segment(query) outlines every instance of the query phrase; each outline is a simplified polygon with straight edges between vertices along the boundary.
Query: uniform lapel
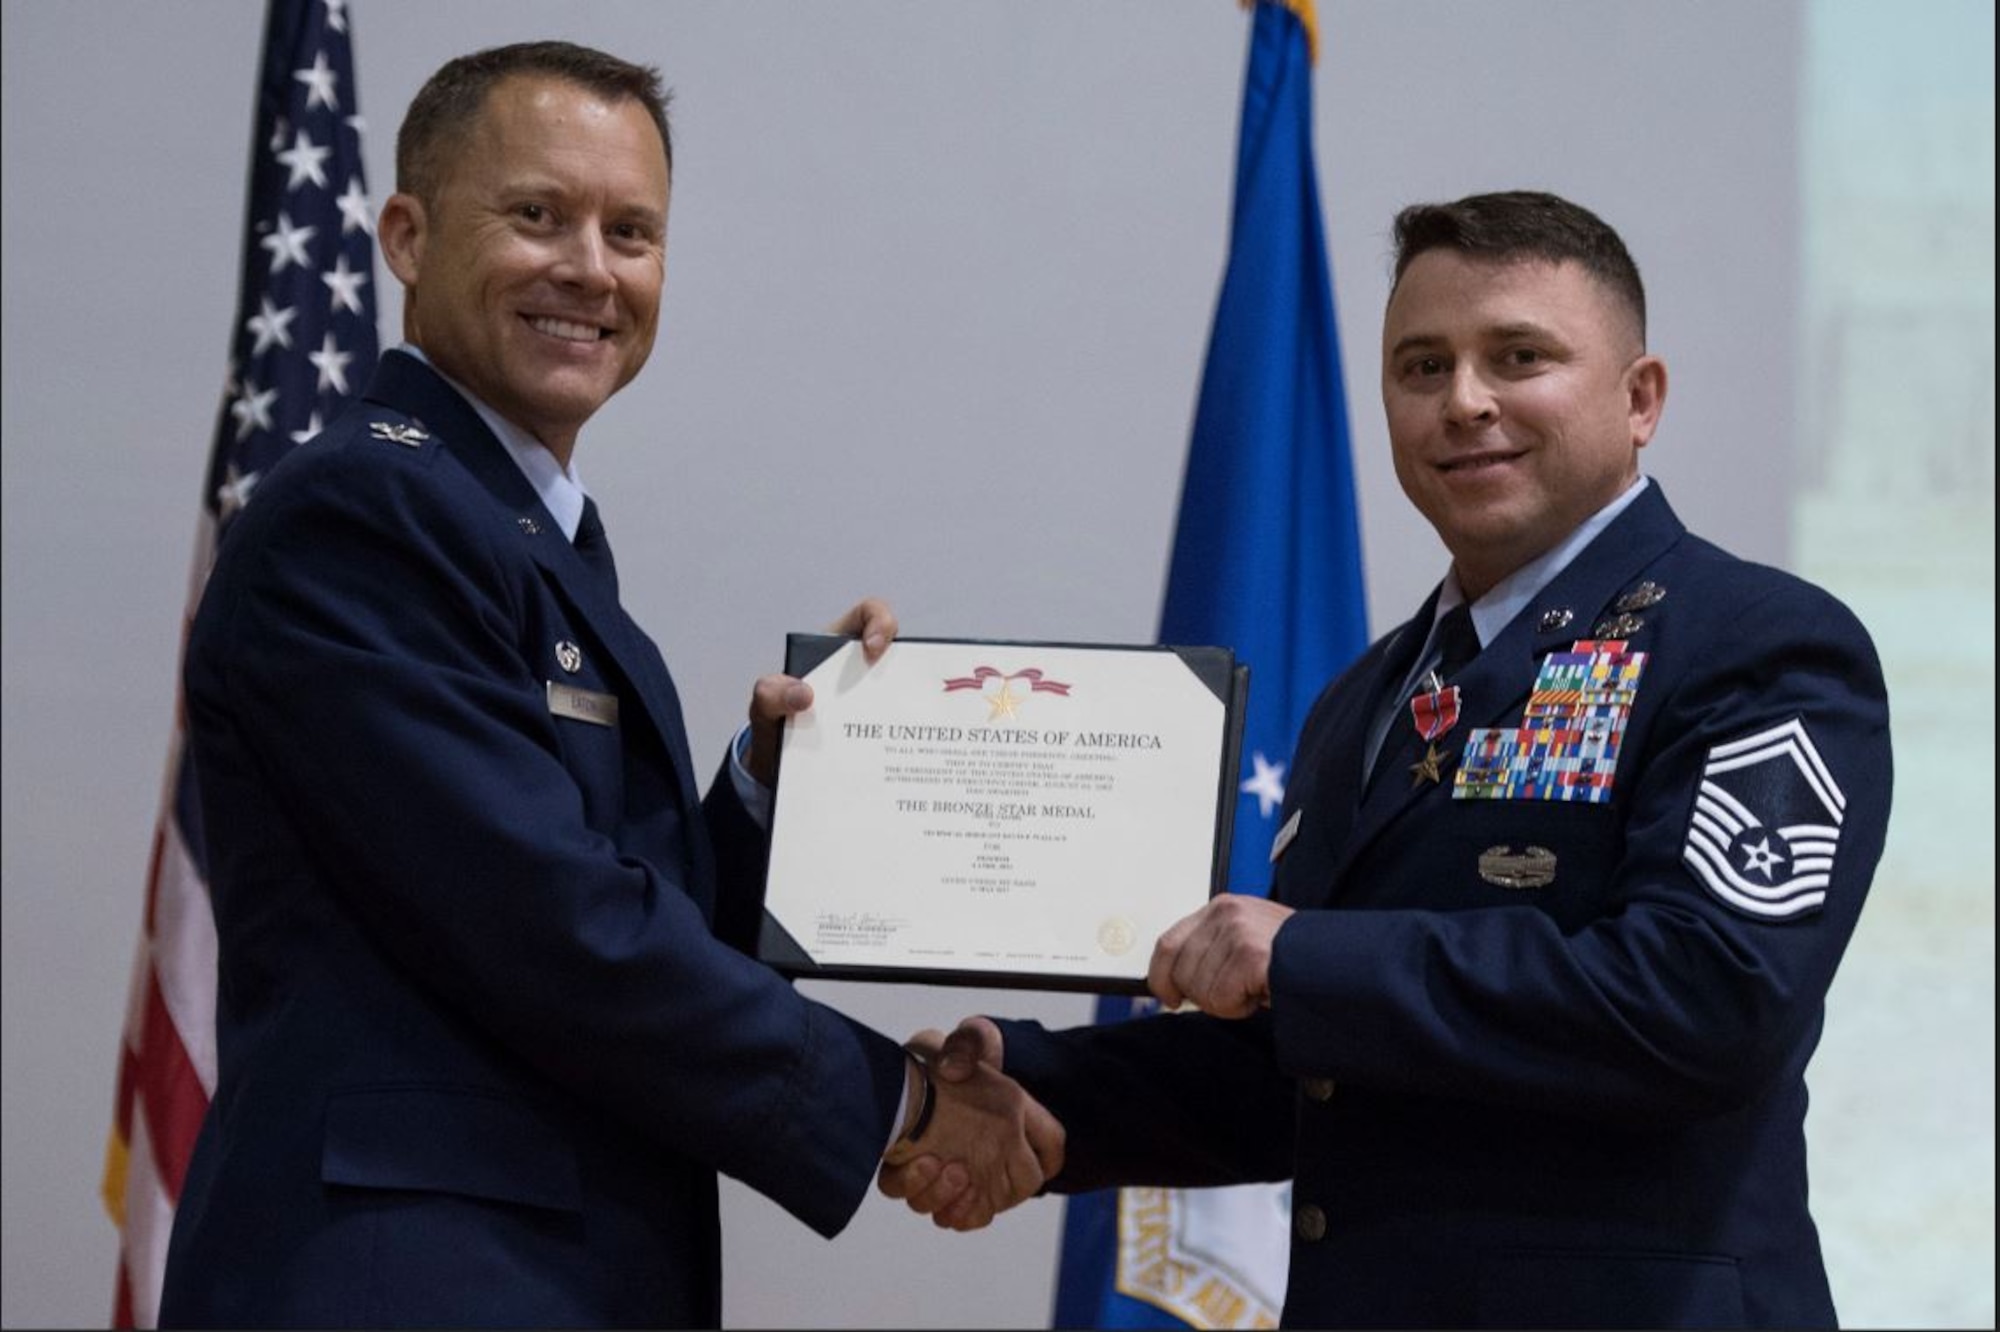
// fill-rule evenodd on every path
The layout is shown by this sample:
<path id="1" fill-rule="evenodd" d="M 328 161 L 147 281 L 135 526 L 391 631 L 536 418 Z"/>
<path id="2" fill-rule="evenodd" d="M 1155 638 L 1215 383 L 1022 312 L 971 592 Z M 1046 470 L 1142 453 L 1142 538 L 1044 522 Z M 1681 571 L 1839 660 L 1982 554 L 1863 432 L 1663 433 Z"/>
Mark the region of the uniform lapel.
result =
<path id="1" fill-rule="evenodd" d="M 646 715 L 668 750 L 686 803 L 695 803 L 697 790 L 677 691 L 659 651 L 619 604 L 614 585 L 585 562 L 558 530 L 554 540 L 531 544 L 531 554 L 576 612 L 590 624 L 636 692 Z"/>
<path id="2" fill-rule="evenodd" d="M 1614 597 L 1683 535 L 1684 530 L 1655 481 L 1503 630 L 1458 677 L 1460 716 L 1456 725 L 1438 744 L 1448 757 L 1439 782 L 1415 784 L 1407 777 L 1387 772 L 1363 800 L 1359 777 L 1340 808 L 1354 811 L 1350 831 L 1336 858 L 1329 880 L 1331 896 L 1356 858 L 1400 817 L 1422 803 L 1451 800 L 1453 777 L 1472 730 L 1517 725 L 1544 655 L 1590 637 Z M 1415 647 L 1391 655 L 1402 660 L 1402 672 L 1389 674 L 1371 695 L 1377 709 L 1411 666 Z M 1421 644 L 1435 606 L 1436 592 L 1404 632 Z M 1398 729 L 1413 724 L 1400 699 L 1383 750 L 1392 753 Z M 1360 721 L 1360 745 L 1365 745 L 1366 719 L 1380 714 L 1369 710 Z"/>
<path id="3" fill-rule="evenodd" d="M 1410 671 L 1427 635 L 1435 594 L 1414 619 L 1377 644 L 1354 669 L 1352 696 L 1366 701 L 1366 705 L 1329 709 L 1325 737 L 1316 739 L 1311 753 L 1301 749 L 1295 759 L 1301 766 L 1292 784 L 1298 801 L 1286 810 L 1285 823 L 1298 818 L 1299 826 L 1273 871 L 1272 894 L 1294 906 L 1323 905 L 1336 864 L 1344 864 L 1366 783 L 1366 753 L 1371 724 L 1390 694 Z"/>
<path id="4" fill-rule="evenodd" d="M 370 400 L 417 418 L 504 509 L 515 515 L 528 553 L 576 614 L 589 625 L 637 696 L 636 702 L 670 754 L 685 809 L 693 810 L 698 798 L 678 695 L 660 653 L 624 612 L 609 581 L 588 566 L 563 534 L 516 463 L 467 402 L 427 366 L 407 355 L 390 351 L 383 358 L 366 396 Z"/>

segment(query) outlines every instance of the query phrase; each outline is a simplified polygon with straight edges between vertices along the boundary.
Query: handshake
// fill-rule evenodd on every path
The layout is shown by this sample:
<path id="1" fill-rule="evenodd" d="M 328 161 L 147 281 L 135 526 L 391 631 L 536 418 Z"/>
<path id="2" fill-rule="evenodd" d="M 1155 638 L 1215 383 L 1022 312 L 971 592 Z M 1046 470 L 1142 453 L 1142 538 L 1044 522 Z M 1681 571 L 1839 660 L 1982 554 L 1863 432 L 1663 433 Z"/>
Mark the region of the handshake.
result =
<path id="1" fill-rule="evenodd" d="M 970 1231 L 988 1225 L 996 1215 L 1035 1195 L 1063 1168 L 1065 1131 L 1053 1115 L 1014 1080 L 1002 1072 L 1002 1036 L 996 1025 L 982 1017 L 966 1018 L 949 1037 L 935 1030 L 919 1031 L 906 1045 L 916 1066 L 912 1071 L 913 1104 L 905 1118 L 906 1130 L 885 1153 L 877 1181 L 879 1189 L 945 1228 Z"/>
<path id="2" fill-rule="evenodd" d="M 984 1017 L 970 1017 L 947 1037 L 934 1030 L 921 1031 L 906 1044 L 914 1061 L 907 1129 L 884 1156 L 877 1182 L 880 1190 L 947 1229 L 982 1229 L 998 1214 L 1037 1194 L 1064 1166 L 1065 1127 L 1015 1080 L 1003 1073 L 1003 1038 L 998 1026 Z M 1274 940 L 1294 909 L 1266 899 L 1225 893 L 1170 927 L 1157 941 L 1148 973 L 1148 987 L 1164 1008 L 1191 1007 L 1218 1018 L 1241 1019 L 1270 1004 L 1269 969 Z"/>

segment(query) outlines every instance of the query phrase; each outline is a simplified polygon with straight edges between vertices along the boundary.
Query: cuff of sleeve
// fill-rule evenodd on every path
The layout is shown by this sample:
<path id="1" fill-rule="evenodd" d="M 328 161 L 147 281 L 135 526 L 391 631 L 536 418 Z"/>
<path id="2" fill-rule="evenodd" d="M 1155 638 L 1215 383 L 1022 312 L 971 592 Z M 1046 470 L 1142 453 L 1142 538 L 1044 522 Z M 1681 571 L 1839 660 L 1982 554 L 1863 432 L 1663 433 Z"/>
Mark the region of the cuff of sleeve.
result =
<path id="1" fill-rule="evenodd" d="M 920 1082 L 920 1103 L 915 1115 L 911 1116 L 906 1097 L 898 1112 L 895 1128 L 884 1151 L 885 1156 L 899 1141 L 917 1142 L 928 1127 L 934 1111 L 936 1092 L 928 1061 L 914 1050 L 905 1046 L 905 1053 L 910 1065 L 914 1067 Z"/>
<path id="2" fill-rule="evenodd" d="M 769 831 L 773 800 L 771 790 L 757 781 L 748 771 L 746 757 L 749 744 L 750 729 L 747 725 L 739 730 L 729 749 L 729 769 L 732 785 L 747 814 L 761 831 Z"/>

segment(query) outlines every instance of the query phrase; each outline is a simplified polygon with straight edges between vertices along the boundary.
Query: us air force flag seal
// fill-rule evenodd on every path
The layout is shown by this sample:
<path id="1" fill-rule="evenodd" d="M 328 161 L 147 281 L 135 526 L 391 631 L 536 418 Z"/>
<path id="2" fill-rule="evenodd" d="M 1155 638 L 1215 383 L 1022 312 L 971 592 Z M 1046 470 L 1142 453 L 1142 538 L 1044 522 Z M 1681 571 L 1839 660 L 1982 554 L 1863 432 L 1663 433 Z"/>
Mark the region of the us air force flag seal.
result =
<path id="1" fill-rule="evenodd" d="M 1833 865 L 1846 801 L 1800 720 L 1795 720 L 1715 747 L 1709 752 L 1684 845 L 1683 861 L 1714 895 L 1736 910 L 1758 917 L 1781 919 L 1815 911 L 1823 905 Z"/>

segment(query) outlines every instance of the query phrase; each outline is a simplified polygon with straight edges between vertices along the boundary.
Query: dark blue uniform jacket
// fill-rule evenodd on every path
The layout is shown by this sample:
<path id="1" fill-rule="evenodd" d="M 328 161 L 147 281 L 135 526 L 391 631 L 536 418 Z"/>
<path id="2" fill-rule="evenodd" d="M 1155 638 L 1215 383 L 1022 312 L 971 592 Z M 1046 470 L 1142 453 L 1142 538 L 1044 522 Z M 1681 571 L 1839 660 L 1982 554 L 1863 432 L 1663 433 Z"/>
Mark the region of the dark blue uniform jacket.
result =
<path id="1" fill-rule="evenodd" d="M 1070 1131 L 1061 1188 L 1293 1179 L 1294 1220 L 1285 1321 L 1294 1326 L 1798 1326 L 1831 1324 L 1834 1312 L 1807 1197 L 1805 1071 L 1822 1029 L 1824 1000 L 1882 849 L 1892 787 L 1887 705 L 1880 665 L 1865 630 L 1840 602 L 1794 576 L 1739 560 L 1687 532 L 1652 485 L 1460 674 L 1462 717 L 1441 742 L 1443 782 L 1417 784 L 1401 766 L 1364 794 L 1363 751 L 1370 721 L 1409 670 L 1432 621 L 1430 604 L 1327 688 L 1302 730 L 1282 816 L 1300 821 L 1274 868 L 1273 895 L 1299 910 L 1275 939 L 1269 1009 L 1244 1022 L 1174 1014 L 1067 1034 L 1007 1023 L 1005 1065 L 1041 1095 Z M 1545 657 L 1614 634 L 1647 655 L 1628 704 L 1608 801 L 1557 800 L 1516 788 L 1499 798 L 1466 798 L 1453 779 L 1476 729 L 1518 737 Z M 1386 753 L 1412 722 L 1399 702 Z"/>
<path id="2" fill-rule="evenodd" d="M 720 1316 L 716 1171 L 741 1179 L 825 1234 L 840 1229 L 864 1196 L 903 1091 L 899 1046 L 808 1000 L 733 945 L 748 940 L 764 846 L 725 777 L 700 802 L 675 689 L 659 653 L 567 541 L 518 468 L 462 398 L 416 359 L 389 353 L 363 404 L 273 470 L 225 538 L 186 646 L 185 693 L 220 947 L 219 1082 L 188 1176 L 171 1244 L 163 1320 L 190 1325 L 717 1325 Z M 564 686 L 616 701 L 616 724 L 599 726 L 559 706 Z"/>

